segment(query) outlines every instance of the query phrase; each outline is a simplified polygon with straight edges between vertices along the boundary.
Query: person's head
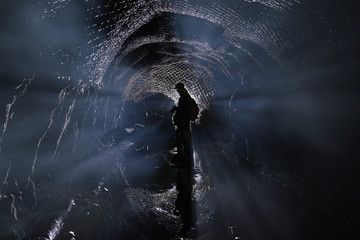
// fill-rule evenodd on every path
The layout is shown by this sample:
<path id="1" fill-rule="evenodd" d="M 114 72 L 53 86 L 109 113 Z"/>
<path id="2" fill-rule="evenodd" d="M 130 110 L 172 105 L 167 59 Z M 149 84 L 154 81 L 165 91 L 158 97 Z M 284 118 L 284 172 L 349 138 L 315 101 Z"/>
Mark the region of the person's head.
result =
<path id="1" fill-rule="evenodd" d="M 186 94 L 187 92 L 187 90 L 185 88 L 183 83 L 180 82 L 176 84 L 175 88 L 180 95 Z"/>

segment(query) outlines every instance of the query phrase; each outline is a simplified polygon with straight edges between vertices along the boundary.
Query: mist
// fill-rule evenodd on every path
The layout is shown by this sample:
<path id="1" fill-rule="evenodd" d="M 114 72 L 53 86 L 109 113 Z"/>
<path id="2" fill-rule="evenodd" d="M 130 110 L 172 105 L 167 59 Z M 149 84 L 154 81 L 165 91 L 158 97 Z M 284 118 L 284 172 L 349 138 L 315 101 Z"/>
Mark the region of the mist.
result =
<path id="1" fill-rule="evenodd" d="M 178 239 L 182 221 L 174 214 L 176 195 L 176 171 L 170 164 L 174 154 L 175 138 L 171 109 L 180 97 L 174 89 L 175 83 L 182 82 L 201 109 L 199 120 L 191 124 L 195 177 L 193 193 L 196 202 L 196 217 L 198 239 L 337 239 L 360 236 L 357 227 L 358 147 L 360 111 L 359 106 L 357 8 L 360 4 L 331 1 L 278 0 L 274 1 L 122 1 L 16 1 L 1 4 L 0 43 L 1 56 L 0 121 L 0 239 Z"/>

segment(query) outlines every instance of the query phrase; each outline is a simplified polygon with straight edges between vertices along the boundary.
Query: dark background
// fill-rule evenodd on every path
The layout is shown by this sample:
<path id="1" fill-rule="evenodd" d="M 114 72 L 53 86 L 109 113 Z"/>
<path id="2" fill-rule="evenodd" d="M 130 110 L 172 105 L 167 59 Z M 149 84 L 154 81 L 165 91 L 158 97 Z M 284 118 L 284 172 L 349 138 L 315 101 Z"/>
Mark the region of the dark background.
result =
<path id="1" fill-rule="evenodd" d="M 121 130 L 109 127 L 105 132 L 101 128 L 105 122 L 114 123 L 104 118 L 106 98 L 109 97 L 111 111 L 118 113 L 123 106 L 117 99 L 121 96 L 112 89 L 111 80 L 104 85 L 108 87 L 103 93 L 90 84 L 82 96 L 78 82 L 81 77 L 85 83 L 87 74 L 83 67 L 95 44 L 88 41 L 106 39 L 109 28 L 98 34 L 89 35 L 89 26 L 103 22 L 113 23 L 116 12 L 96 18 L 96 6 L 105 6 L 107 1 L 67 1 L 63 3 L 14 0 L 8 3 L 3 1 L 0 6 L 0 117 L 1 127 L 0 178 L 2 183 L 0 203 L 0 229 L 5 239 L 33 239 L 48 237 L 55 219 L 63 215 L 65 225 L 57 235 L 62 239 L 70 238 L 69 232 L 74 230 L 79 239 L 117 239 L 132 236 L 153 239 L 165 228 L 160 224 L 145 229 L 151 218 L 140 221 L 121 204 L 127 196 L 123 191 L 127 186 L 112 160 L 122 154 L 125 140 L 134 142 L 125 155 L 126 174 L 133 188 L 141 186 L 154 191 L 169 188 L 174 175 L 158 158 L 152 157 L 171 145 L 171 116 L 166 112 L 172 103 L 162 95 L 145 99 L 138 103 L 126 103 Z M 249 66 L 248 85 L 240 87 L 232 100 L 232 108 L 237 109 L 229 121 L 223 110 L 228 103 L 231 85 L 225 81 L 216 85 L 221 94 L 216 96 L 209 114 L 203 113 L 203 123 L 193 128 L 194 146 L 217 190 L 215 201 L 216 210 L 209 224 L 200 225 L 205 233 L 216 227 L 220 230 L 207 237 L 230 239 L 236 235 L 248 239 L 347 239 L 359 237 L 357 222 L 358 214 L 360 112 L 359 103 L 359 2 L 329 1 L 302 1 L 286 11 L 287 23 L 271 30 L 281 34 L 292 47 L 281 52 L 286 62 L 301 62 L 291 75 L 272 67 L 261 69 L 250 61 Z M 127 38 L 125 46 L 140 36 L 153 35 L 167 28 L 171 21 L 196 26 L 205 22 L 196 19 L 165 13 Z M 185 39 L 198 39 L 209 42 L 214 48 L 222 44 L 221 29 L 210 26 L 202 31 L 186 30 L 181 36 Z M 28 186 L 28 178 L 39 139 L 46 130 L 53 110 L 54 120 L 41 146 L 39 159 L 36 166 L 35 187 Z M 76 98 L 76 107 L 59 149 L 55 147 L 74 98 Z M 102 180 L 112 195 L 90 195 Z M 123 128 L 136 124 L 151 126 L 145 130 L 136 125 L 134 137 L 129 137 Z M 150 54 L 138 65 L 158 63 L 162 56 Z M 270 15 L 284 14 L 257 4 L 252 10 L 263 10 Z M 179 48 L 160 44 L 153 48 L 177 52 Z M 263 53 L 257 45 L 249 42 L 249 48 L 261 57 Z M 85 133 L 81 141 L 75 140 L 76 126 Z M 216 1 L 218 5 L 237 6 L 234 1 Z M 70 199 L 76 200 L 71 214 L 66 214 Z M 58 94 L 66 88 L 66 98 L 62 103 Z M 160 165 L 161 172 L 146 170 Z M 166 231 L 164 239 L 174 235 L 172 231 Z M 117 9 L 118 5 L 112 2 L 108 9 Z M 230 234 L 229 226 L 234 226 L 236 234 Z M 100 204 L 100 210 L 94 210 L 93 203 Z M 107 143 L 108 148 L 102 146 L 99 139 Z M 199 2 L 195 5 L 199 7 L 208 4 Z M 83 228 L 92 228 L 89 234 Z M 146 45 L 140 52 L 150 49 Z M 264 59 L 270 66 L 274 62 Z M 8 117 L 6 107 L 11 107 Z M 151 116 L 144 120 L 145 113 Z"/>

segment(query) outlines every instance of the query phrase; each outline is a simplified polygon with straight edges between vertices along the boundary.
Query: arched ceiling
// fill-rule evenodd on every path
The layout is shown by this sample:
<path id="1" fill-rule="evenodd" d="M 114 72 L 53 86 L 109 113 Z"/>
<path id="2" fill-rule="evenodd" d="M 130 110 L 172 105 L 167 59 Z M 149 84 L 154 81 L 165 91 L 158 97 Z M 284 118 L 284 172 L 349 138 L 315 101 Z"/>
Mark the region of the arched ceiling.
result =
<path id="1" fill-rule="evenodd" d="M 96 84 L 101 85 L 110 82 L 122 93 L 125 99 L 139 101 L 152 94 L 160 93 L 176 101 L 176 95 L 172 88 L 179 81 L 184 82 L 191 95 L 195 97 L 200 104 L 202 108 L 208 108 L 212 99 L 215 95 L 232 95 L 225 89 L 220 89 L 225 81 L 231 90 L 247 83 L 252 84 L 252 74 L 259 73 L 265 69 L 274 69 L 288 73 L 292 73 L 297 61 L 287 62 L 285 54 L 292 47 L 287 38 L 286 14 L 293 4 L 301 4 L 296 1 L 207 1 L 141 1 L 127 2 L 123 1 L 105 5 L 106 11 L 102 13 L 102 18 L 98 18 L 94 26 L 105 26 L 112 29 L 99 28 L 107 33 L 107 38 L 103 40 L 94 38 L 94 32 L 90 33 L 92 37 L 95 51 L 89 58 L 87 66 L 93 74 L 89 75 Z"/>

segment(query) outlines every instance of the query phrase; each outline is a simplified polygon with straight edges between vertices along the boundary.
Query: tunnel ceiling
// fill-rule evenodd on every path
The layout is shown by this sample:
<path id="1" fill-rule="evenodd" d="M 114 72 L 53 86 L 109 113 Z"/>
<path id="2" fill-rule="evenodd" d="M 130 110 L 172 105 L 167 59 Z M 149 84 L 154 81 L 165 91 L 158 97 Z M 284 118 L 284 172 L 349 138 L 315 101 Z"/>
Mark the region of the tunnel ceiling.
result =
<path id="1" fill-rule="evenodd" d="M 176 191 L 174 186 L 175 176 L 170 167 L 175 145 L 170 109 L 179 97 L 173 87 L 179 81 L 183 82 L 202 109 L 200 121 L 192 125 L 194 156 L 199 173 L 196 198 L 201 202 L 199 215 L 209 230 L 220 229 L 217 239 L 263 239 L 274 233 L 273 239 L 317 239 L 333 237 L 332 226 L 340 226 L 340 235 L 335 239 L 353 239 L 344 237 L 344 233 L 351 234 L 350 227 L 358 230 L 356 210 L 357 204 L 355 183 L 358 177 L 359 108 L 358 79 L 359 61 L 358 2 L 337 0 L 103 0 L 16 0 L 3 2 L 0 41 L 1 58 L 0 171 L 0 213 L 2 217 L 0 239 L 94 239 L 148 239 L 147 234 L 141 233 L 145 226 L 151 233 L 154 229 L 150 223 L 160 226 L 155 232 L 176 235 L 181 222 L 173 213 Z M 247 232 L 255 237 L 246 238 Z"/>
<path id="2" fill-rule="evenodd" d="M 287 62 L 286 53 L 292 46 L 284 36 L 285 27 L 286 11 L 294 4 L 299 4 L 299 1 L 278 1 L 224 1 L 220 2 L 214 1 L 199 2 L 187 1 L 152 1 L 118 2 L 104 6 L 106 10 L 93 26 L 99 28 L 107 33 L 107 38 L 103 41 L 96 42 L 95 33 L 89 30 L 96 50 L 89 58 L 87 65 L 92 73 L 91 77 L 95 83 L 101 85 L 109 81 L 113 83 L 114 89 L 118 89 L 126 99 L 137 101 L 141 100 L 155 93 L 161 93 L 175 101 L 176 97 L 172 88 L 176 82 L 182 81 L 188 87 L 190 94 L 196 98 L 202 108 L 207 108 L 215 95 L 228 94 L 226 89 L 219 90 L 224 80 L 233 89 L 252 81 L 252 74 L 258 74 L 267 69 L 276 69 L 277 71 L 292 72 L 296 61 Z"/>

